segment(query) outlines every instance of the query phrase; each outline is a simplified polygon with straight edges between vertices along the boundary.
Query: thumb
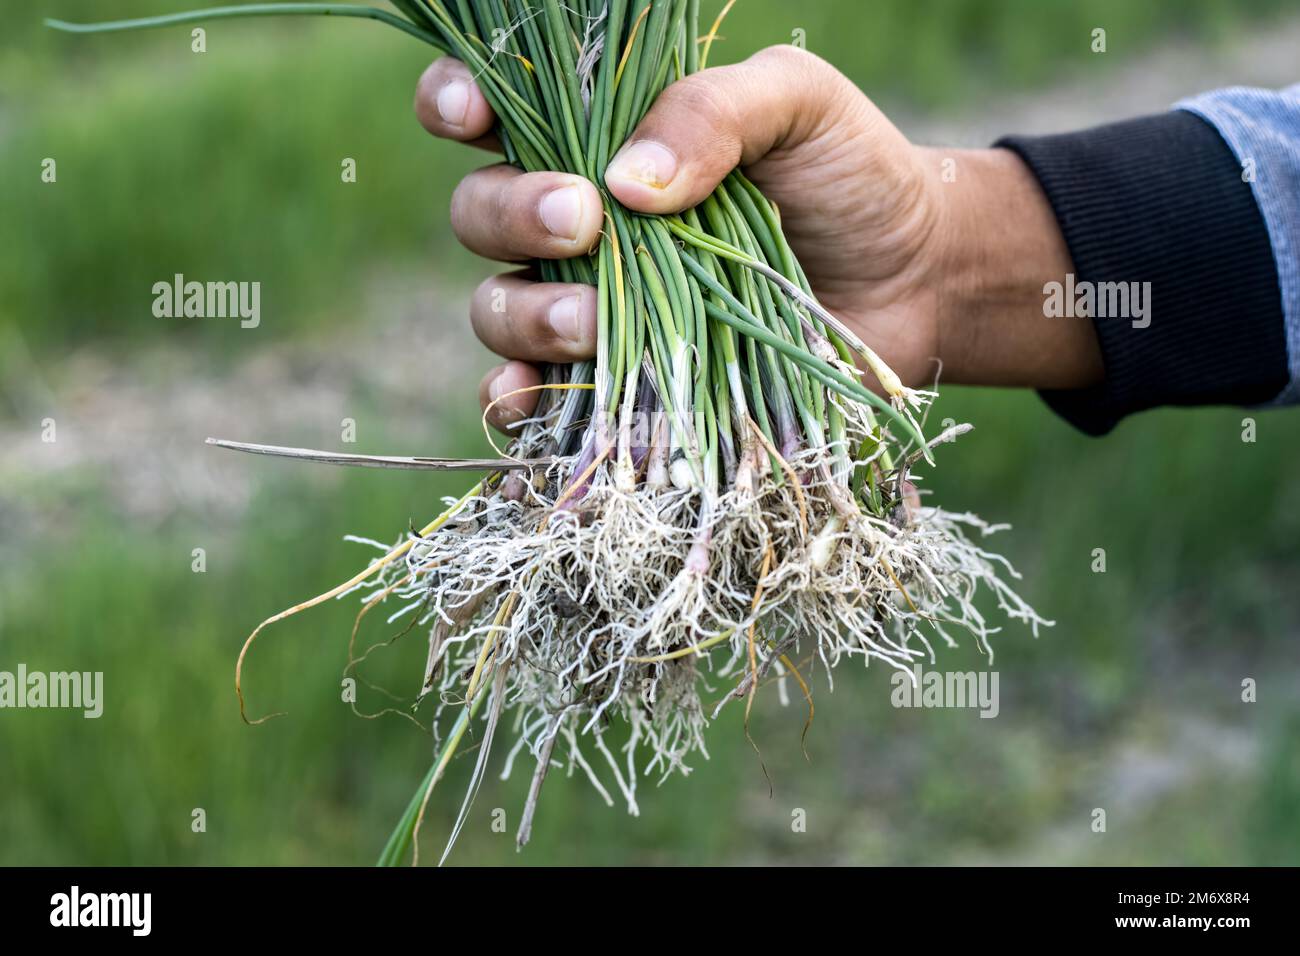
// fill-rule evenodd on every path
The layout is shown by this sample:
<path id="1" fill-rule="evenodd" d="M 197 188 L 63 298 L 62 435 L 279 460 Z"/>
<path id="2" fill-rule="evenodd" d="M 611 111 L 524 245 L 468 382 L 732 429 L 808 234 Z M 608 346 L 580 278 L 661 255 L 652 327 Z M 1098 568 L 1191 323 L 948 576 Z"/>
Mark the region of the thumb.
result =
<path id="1" fill-rule="evenodd" d="M 776 148 L 791 148 L 814 137 L 848 103 L 867 99 L 848 79 L 819 57 L 788 44 L 766 49 L 740 64 L 710 69 L 682 79 L 666 89 L 608 167 L 605 178 L 607 188 L 623 205 L 640 212 L 669 215 L 695 206 L 707 198 L 736 166 L 754 164 Z"/>

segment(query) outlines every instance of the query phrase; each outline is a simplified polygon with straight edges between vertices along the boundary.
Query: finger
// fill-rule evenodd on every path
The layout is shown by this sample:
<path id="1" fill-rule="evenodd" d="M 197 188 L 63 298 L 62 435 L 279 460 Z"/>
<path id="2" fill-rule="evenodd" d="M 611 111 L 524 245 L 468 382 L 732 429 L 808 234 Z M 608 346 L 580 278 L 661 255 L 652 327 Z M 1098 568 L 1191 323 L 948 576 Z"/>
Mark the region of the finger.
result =
<path id="1" fill-rule="evenodd" d="M 497 165 L 470 174 L 458 186 L 452 198 L 451 217 L 453 230 L 465 246 L 482 256 L 503 261 L 571 258 L 586 253 L 596 245 L 603 222 L 603 209 L 600 195 L 591 181 L 575 175 L 547 172 L 525 174 L 511 166 Z"/>
<path id="2" fill-rule="evenodd" d="M 415 99 L 415 110 L 420 123 L 431 133 L 439 137 L 467 143 L 479 143 L 490 147 L 496 144 L 495 137 L 491 135 L 495 122 L 493 111 L 474 80 L 468 68 L 460 61 L 450 57 L 443 57 L 433 62 L 425 71 L 418 82 Z"/>
<path id="3" fill-rule="evenodd" d="M 537 368 L 522 362 L 513 361 L 490 371 L 481 382 L 479 391 L 480 403 L 484 409 L 489 424 L 507 434 L 514 434 L 512 427 L 531 416 L 540 397 L 540 391 L 511 394 L 521 389 L 531 388 L 542 384 L 541 374 Z"/>
<path id="4" fill-rule="evenodd" d="M 790 147 L 813 137 L 846 103 L 866 104 L 866 97 L 834 68 L 816 56 L 789 44 L 766 49 L 740 64 L 706 70 L 683 79 L 667 88 L 606 170 L 606 185 L 616 198 L 633 210 L 662 214 L 681 212 L 702 202 L 735 167 L 754 163 L 778 147 Z"/>
<path id="5" fill-rule="evenodd" d="M 494 277 L 481 284 L 471 300 L 471 323 L 478 337 L 489 349 L 505 358 L 537 362 L 569 363 L 593 357 L 596 346 L 596 288 L 587 285 L 533 282 L 518 274 Z"/>

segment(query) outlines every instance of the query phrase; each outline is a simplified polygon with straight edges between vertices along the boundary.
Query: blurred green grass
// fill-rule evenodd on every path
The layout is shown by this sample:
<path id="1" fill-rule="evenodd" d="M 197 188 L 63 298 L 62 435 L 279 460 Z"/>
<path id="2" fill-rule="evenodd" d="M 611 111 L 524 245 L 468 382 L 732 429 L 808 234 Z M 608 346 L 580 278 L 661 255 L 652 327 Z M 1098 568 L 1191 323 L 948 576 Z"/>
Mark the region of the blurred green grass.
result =
<path id="1" fill-rule="evenodd" d="M 1059 624 L 1036 641 L 1012 627 L 997 642 L 1003 716 L 891 709 L 887 671 L 837 672 L 834 695 L 820 681 L 807 764 L 798 748 L 803 711 L 761 697 L 752 730 L 774 784 L 774 796 L 733 712 L 721 719 L 693 776 L 642 791 L 640 820 L 606 808 L 582 780 L 550 776 L 531 849 L 517 858 L 510 843 L 528 774 L 485 784 L 454 860 L 473 863 L 948 862 L 982 859 L 1104 863 L 1294 863 L 1300 859 L 1300 713 L 1289 666 L 1300 621 L 1300 488 L 1289 471 L 1300 436 L 1296 415 L 1260 415 L 1260 441 L 1242 444 L 1240 410 L 1145 415 L 1100 444 L 1075 435 L 1029 396 L 947 389 L 936 415 L 976 422 L 976 434 L 945 453 L 933 489 L 945 506 L 1017 525 L 998 544 L 1025 574 L 1024 595 Z M 25 541 L 18 553 L 0 542 L 0 668 L 104 670 L 108 707 L 98 722 L 57 711 L 0 714 L 0 863 L 352 863 L 373 860 L 429 760 L 429 740 L 401 719 L 358 720 L 339 698 L 352 605 L 330 605 L 272 631 L 252 655 L 247 686 L 253 711 L 286 709 L 290 716 L 252 730 L 239 723 L 232 688 L 233 659 L 247 631 L 267 614 L 344 578 L 370 555 L 339 540 L 346 530 L 383 538 L 432 513 L 457 480 L 385 473 L 338 474 L 309 484 L 258 462 L 259 494 L 232 527 L 186 512 L 146 531 L 113 513 L 101 474 L 27 491 L 18 506 L 75 514 L 75 532 Z M 216 323 L 159 323 L 149 312 L 151 283 L 172 273 L 261 279 L 270 337 L 387 317 L 359 314 L 368 282 L 391 271 L 433 269 L 453 280 L 485 271 L 451 243 L 440 213 L 459 174 L 484 160 L 424 136 L 406 107 L 427 52 L 369 23 L 223 25 L 196 58 L 184 33 L 94 38 L 57 37 L 37 27 L 39 15 L 85 18 L 174 10 L 176 3 L 63 1 L 1 4 L 9 30 L 0 42 L 0 242 L 0 323 L 19 331 L 43 363 L 57 364 L 73 345 L 120 354 L 165 335 L 228 362 L 260 347 Z M 1184 32 L 1225 42 L 1251 17 L 1284 7 L 1273 2 L 910 2 L 789 4 L 744 0 L 725 29 L 727 57 L 807 31 L 809 44 L 882 98 L 948 105 L 1045 80 L 1062 65 L 1097 70 L 1081 38 L 1103 24 L 1118 56 L 1134 56 L 1156 38 Z M 423 663 L 423 637 L 411 634 L 366 671 L 379 682 L 403 691 Z M 425 857 L 439 849 L 471 768 L 460 760 L 429 811 Z M 1239 732 L 1252 743 L 1243 772 L 1229 774 L 1197 748 Z M 1170 789 L 1117 769 L 1130 752 L 1139 769 L 1177 756 L 1189 777 Z M 433 413 L 432 426 L 461 435 L 462 452 L 478 450 L 474 423 Z M 945 668 L 983 667 L 970 646 L 942 656 Z M 1087 832 L 1092 807 L 1111 807 L 1109 835 Z M 343 187 L 337 176 L 342 156 L 358 158 L 360 182 Z M 59 159 L 58 188 L 38 183 L 43 156 Z M 1260 680 L 1260 704 L 1239 703 L 1242 678 Z M 208 572 L 190 572 L 190 548 L 208 548 Z M 396 632 L 372 617 L 364 635 L 376 641 Z M 792 809 L 808 811 L 808 833 L 791 833 Z M 1107 549 L 1108 573 L 1088 571 L 1097 547 Z M 208 832 L 192 834 L 190 812 L 205 809 Z M 490 829 L 493 808 L 506 809 L 508 833 Z"/>

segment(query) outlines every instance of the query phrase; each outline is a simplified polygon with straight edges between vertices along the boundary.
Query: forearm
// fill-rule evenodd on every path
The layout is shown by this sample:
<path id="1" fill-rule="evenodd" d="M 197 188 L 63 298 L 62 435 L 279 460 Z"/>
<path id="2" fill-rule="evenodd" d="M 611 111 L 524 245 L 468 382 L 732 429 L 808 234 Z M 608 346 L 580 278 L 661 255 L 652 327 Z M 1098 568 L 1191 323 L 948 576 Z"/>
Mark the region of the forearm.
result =
<path id="1" fill-rule="evenodd" d="M 946 159 L 952 161 L 953 180 L 944 184 L 944 253 L 940 271 L 940 354 L 945 382 L 1044 389 L 1086 388 L 1100 383 L 1104 371 L 1093 323 L 1086 315 L 1047 316 L 1045 289 L 1052 283 L 1065 283 L 1073 270 L 1072 258 L 1050 204 L 1032 173 L 1016 155 L 1004 149 L 930 151 L 929 165 L 938 170 Z"/>

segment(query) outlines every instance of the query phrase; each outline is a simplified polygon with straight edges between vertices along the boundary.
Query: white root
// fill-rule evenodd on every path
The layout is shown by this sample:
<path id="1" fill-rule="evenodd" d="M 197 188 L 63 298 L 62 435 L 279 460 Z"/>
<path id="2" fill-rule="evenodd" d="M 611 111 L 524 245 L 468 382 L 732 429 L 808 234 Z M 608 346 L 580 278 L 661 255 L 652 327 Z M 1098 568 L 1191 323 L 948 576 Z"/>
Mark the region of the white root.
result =
<path id="1" fill-rule="evenodd" d="M 788 461 L 799 482 L 760 466 L 769 457 L 751 440 L 741 450 L 736 486 L 721 496 L 675 484 L 669 428 L 662 422 L 650 438 L 644 483 L 629 476 L 629 443 L 623 435 L 617 461 L 597 467 L 581 500 L 557 511 L 554 501 L 577 477 L 577 458 L 561 460 L 524 482 L 504 483 L 467 502 L 460 519 L 417 545 L 376 582 L 399 607 L 426 602 L 435 639 L 425 677 L 438 703 L 433 722 L 463 706 L 466 678 L 490 642 L 498 680 L 493 701 L 515 711 L 511 760 L 524 747 L 538 759 L 522 838 L 527 839 L 542 780 L 552 762 L 586 774 L 607 801 L 615 790 L 636 813 L 635 778 L 689 773 L 691 756 L 704 753 L 706 710 L 702 696 L 719 680 L 733 685 L 719 704 L 749 691 L 749 628 L 755 627 L 759 679 L 789 653 L 813 660 L 826 675 L 846 660 L 877 661 L 905 670 L 934 654 L 932 638 L 951 646 L 956 632 L 968 631 L 990 659 L 992 628 L 975 604 L 980 592 L 989 593 L 1005 615 L 1036 630 L 1047 623 L 1010 587 L 1016 570 L 975 542 L 999 529 L 971 516 L 921 506 L 910 483 L 900 504 L 907 521 L 872 516 L 857 508 L 828 448 L 803 450 Z M 846 402 L 850 447 L 861 447 L 875 423 Z M 631 728 L 620 764 L 602 735 L 611 721 Z"/>

